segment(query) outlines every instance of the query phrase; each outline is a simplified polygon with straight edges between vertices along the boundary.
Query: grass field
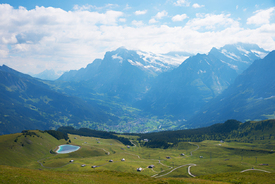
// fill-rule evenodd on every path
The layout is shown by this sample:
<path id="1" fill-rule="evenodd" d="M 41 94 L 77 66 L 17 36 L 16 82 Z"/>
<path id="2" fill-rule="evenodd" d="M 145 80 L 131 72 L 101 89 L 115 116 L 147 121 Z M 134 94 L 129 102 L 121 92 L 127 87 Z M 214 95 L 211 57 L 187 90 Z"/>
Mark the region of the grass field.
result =
<path id="1" fill-rule="evenodd" d="M 36 135 L 32 136 L 19 134 L 4 135 L 0 137 L 0 147 L 1 145 L 0 160 L 1 169 L 0 178 L 0 182 L 5 183 L 8 181 L 11 183 L 37 183 L 44 180 L 47 182 L 56 181 L 62 183 L 65 177 L 64 182 L 71 183 L 111 183 L 212 183 L 216 181 L 232 183 L 263 183 L 272 183 L 275 178 L 275 155 L 273 151 L 273 142 L 262 144 L 259 141 L 253 144 L 249 143 L 226 142 L 222 143 L 218 141 L 206 141 L 194 143 L 183 142 L 179 143 L 177 147 L 166 149 L 161 149 L 141 147 L 137 140 L 137 136 L 128 136 L 136 146 L 128 147 L 116 140 L 74 135 L 69 135 L 72 144 L 82 146 L 78 151 L 66 154 L 51 154 L 49 150 L 55 150 L 58 145 L 68 143 L 64 140 L 57 140 L 49 134 L 38 131 L 34 131 Z M 253 168 L 253 170 L 241 173 L 241 171 Z M 136 171 L 139 167 L 143 168 L 141 172 Z M 148 168 L 149 165 L 154 165 L 154 168 Z M 190 173 L 187 172 L 190 165 Z M 194 179 L 190 174 L 196 176 Z M 75 162 L 68 162 L 73 159 Z M 125 161 L 120 160 L 125 157 Z M 46 179 L 47 174 L 50 178 Z M 98 166 L 93 169 L 92 166 Z M 180 155 L 184 152 L 184 156 Z"/>

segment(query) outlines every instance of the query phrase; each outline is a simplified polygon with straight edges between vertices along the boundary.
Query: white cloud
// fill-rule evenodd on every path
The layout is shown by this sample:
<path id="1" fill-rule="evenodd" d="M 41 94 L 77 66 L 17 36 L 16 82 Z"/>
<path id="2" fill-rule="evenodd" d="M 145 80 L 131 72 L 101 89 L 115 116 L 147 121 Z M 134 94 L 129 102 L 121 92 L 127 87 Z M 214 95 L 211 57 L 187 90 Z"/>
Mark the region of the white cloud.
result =
<path id="1" fill-rule="evenodd" d="M 143 15 L 147 13 L 147 10 L 144 10 L 142 11 L 139 10 L 135 12 L 135 15 Z"/>
<path id="2" fill-rule="evenodd" d="M 172 21 L 175 21 L 173 22 L 178 21 L 182 21 L 187 18 L 189 17 L 185 14 L 181 14 L 183 15 L 177 15 L 173 17 L 172 16 Z"/>
<path id="3" fill-rule="evenodd" d="M 157 13 L 155 17 L 157 19 L 161 19 L 166 16 L 168 15 L 168 11 L 167 13 L 164 9 L 163 11 Z"/>
<path id="4" fill-rule="evenodd" d="M 117 11 L 107 11 L 104 13 L 92 12 L 85 10 L 67 11 L 57 8 L 51 8 L 39 7 L 29 10 L 22 7 L 15 9 L 9 5 L 5 4 L 0 4 L 0 64 L 5 64 L 17 70 L 24 72 L 40 72 L 46 69 L 52 69 L 65 71 L 72 69 L 78 69 L 87 65 L 97 58 L 103 58 L 106 51 L 114 50 L 121 46 L 125 46 L 128 49 L 141 50 L 156 53 L 166 53 L 170 51 L 184 51 L 194 53 L 206 53 L 213 47 L 220 47 L 226 44 L 241 42 L 255 43 L 264 49 L 271 50 L 275 50 L 275 23 L 265 24 L 257 28 L 242 28 L 238 22 L 232 19 L 230 15 L 220 14 L 221 15 L 209 14 L 195 14 L 198 16 L 192 20 L 190 17 L 188 23 L 184 26 L 178 26 L 158 25 L 152 24 L 161 20 L 156 17 L 151 18 L 148 25 L 136 20 L 122 26 L 117 23 L 126 21 L 123 12 Z M 162 15 L 168 15 L 167 12 Z M 160 19 L 164 16 L 158 16 Z"/>
<path id="5" fill-rule="evenodd" d="M 236 5 L 236 11 L 238 9 L 238 5 Z"/>
<path id="6" fill-rule="evenodd" d="M 132 23 L 132 25 L 138 26 L 142 26 L 144 24 L 142 23 L 144 22 L 140 21 L 133 20 Z"/>
<path id="7" fill-rule="evenodd" d="M 204 5 L 200 5 L 197 3 L 196 3 L 191 6 L 194 8 L 200 8 L 204 7 Z"/>
<path id="8" fill-rule="evenodd" d="M 126 19 L 124 18 L 120 18 L 119 21 L 122 22 L 126 22 Z"/>
<path id="9" fill-rule="evenodd" d="M 93 5 L 85 4 L 87 5 L 78 6 L 80 5 L 74 5 L 73 9 L 79 11 L 88 10 L 95 9 L 99 10 L 106 9 L 110 9 L 118 7 L 120 5 L 114 4 L 106 4 L 106 5 L 102 7 L 98 7 Z"/>
<path id="10" fill-rule="evenodd" d="M 156 19 L 160 20 L 161 19 L 164 17 L 166 17 L 168 15 L 168 11 L 167 13 L 164 9 L 163 11 L 159 12 L 153 17 L 149 20 L 149 24 L 153 24 L 158 22 Z"/>
<path id="11" fill-rule="evenodd" d="M 74 5 L 73 9 L 76 10 L 82 11 L 85 10 L 95 9 L 98 7 L 91 5 L 85 5 L 81 6 L 77 5 Z"/>
<path id="12" fill-rule="evenodd" d="M 270 8 L 266 10 L 259 10 L 253 13 L 257 13 L 255 15 L 247 19 L 247 24 L 254 24 L 256 25 L 269 24 L 269 20 L 272 14 L 275 9 L 275 7 L 271 7 L 273 8 Z"/>
<path id="13" fill-rule="evenodd" d="M 150 24 L 153 24 L 158 22 L 158 21 L 154 19 L 156 18 L 151 18 L 149 21 Z"/>
<path id="14" fill-rule="evenodd" d="M 174 2 L 174 5 L 177 6 L 186 6 L 186 7 L 190 6 L 190 2 L 186 0 L 176 0 L 178 1 Z"/>
<path id="15" fill-rule="evenodd" d="M 125 10 L 131 9 L 131 8 L 127 3 L 124 9 Z"/>
<path id="16" fill-rule="evenodd" d="M 193 29 L 197 30 L 201 28 L 210 29 L 215 29 L 221 27 L 229 27 L 227 26 L 239 27 L 239 23 L 231 18 L 230 19 L 230 14 L 225 15 L 223 14 L 218 15 L 212 14 L 196 14 L 197 18 L 195 18 L 187 22 L 186 26 L 187 26 Z"/>

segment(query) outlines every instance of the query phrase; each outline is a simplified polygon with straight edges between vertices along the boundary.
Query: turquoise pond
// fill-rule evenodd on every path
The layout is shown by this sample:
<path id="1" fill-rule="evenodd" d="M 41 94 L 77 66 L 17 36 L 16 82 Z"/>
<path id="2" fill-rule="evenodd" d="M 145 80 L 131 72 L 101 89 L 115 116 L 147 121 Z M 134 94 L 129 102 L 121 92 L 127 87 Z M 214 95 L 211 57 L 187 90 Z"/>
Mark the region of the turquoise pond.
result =
<path id="1" fill-rule="evenodd" d="M 80 146 L 68 145 L 60 145 L 59 147 L 58 145 L 58 150 L 56 152 L 60 154 L 70 153 L 78 150 L 79 148 L 80 150 Z"/>

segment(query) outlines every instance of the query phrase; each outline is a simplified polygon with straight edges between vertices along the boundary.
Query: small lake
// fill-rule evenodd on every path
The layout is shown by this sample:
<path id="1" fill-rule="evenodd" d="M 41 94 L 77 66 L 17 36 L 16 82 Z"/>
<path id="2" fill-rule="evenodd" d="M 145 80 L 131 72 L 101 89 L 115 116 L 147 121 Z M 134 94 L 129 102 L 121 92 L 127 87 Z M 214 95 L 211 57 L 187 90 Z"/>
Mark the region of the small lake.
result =
<path id="1" fill-rule="evenodd" d="M 79 148 L 80 150 L 80 146 L 68 145 L 60 145 L 59 147 L 58 145 L 58 150 L 56 152 L 60 154 L 70 153 L 78 150 Z"/>

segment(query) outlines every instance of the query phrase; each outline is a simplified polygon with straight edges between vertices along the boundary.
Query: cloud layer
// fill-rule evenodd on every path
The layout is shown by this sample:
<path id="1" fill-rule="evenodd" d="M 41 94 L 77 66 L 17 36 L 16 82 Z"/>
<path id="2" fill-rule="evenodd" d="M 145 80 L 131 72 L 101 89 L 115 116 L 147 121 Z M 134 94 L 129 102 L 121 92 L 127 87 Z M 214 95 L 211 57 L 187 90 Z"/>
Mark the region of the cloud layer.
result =
<path id="1" fill-rule="evenodd" d="M 260 10 L 254 13 L 251 17 L 247 19 L 247 25 L 255 25 L 255 28 L 245 28 L 229 14 L 197 14 L 195 18 L 191 18 L 186 14 L 173 15 L 165 10 L 160 11 L 150 18 L 146 22 L 138 19 L 129 21 L 132 24 L 127 24 L 128 19 L 128 15 L 121 11 L 108 10 L 101 13 L 91 9 L 99 9 L 94 6 L 75 6 L 73 11 L 66 11 L 59 8 L 46 7 L 39 7 L 29 10 L 23 7 L 16 9 L 7 4 L 0 4 L 0 54 L 1 64 L 5 64 L 23 72 L 28 72 L 37 73 L 47 69 L 64 70 L 77 69 L 85 66 L 96 58 L 102 58 L 105 52 L 124 46 L 128 49 L 140 50 L 158 53 L 166 53 L 170 51 L 184 51 L 194 53 L 207 53 L 213 46 L 219 47 L 229 43 L 242 42 L 255 43 L 268 50 L 275 49 L 275 24 L 269 22 L 274 13 L 274 7 L 266 10 Z M 169 26 L 169 22 L 157 25 L 156 23 L 163 19 L 173 22 L 186 22 L 180 26 Z M 147 10 L 138 10 L 131 13 L 137 18 L 141 15 L 149 14 Z M 180 0 L 175 2 L 174 6 L 191 6 L 188 1 Z"/>

